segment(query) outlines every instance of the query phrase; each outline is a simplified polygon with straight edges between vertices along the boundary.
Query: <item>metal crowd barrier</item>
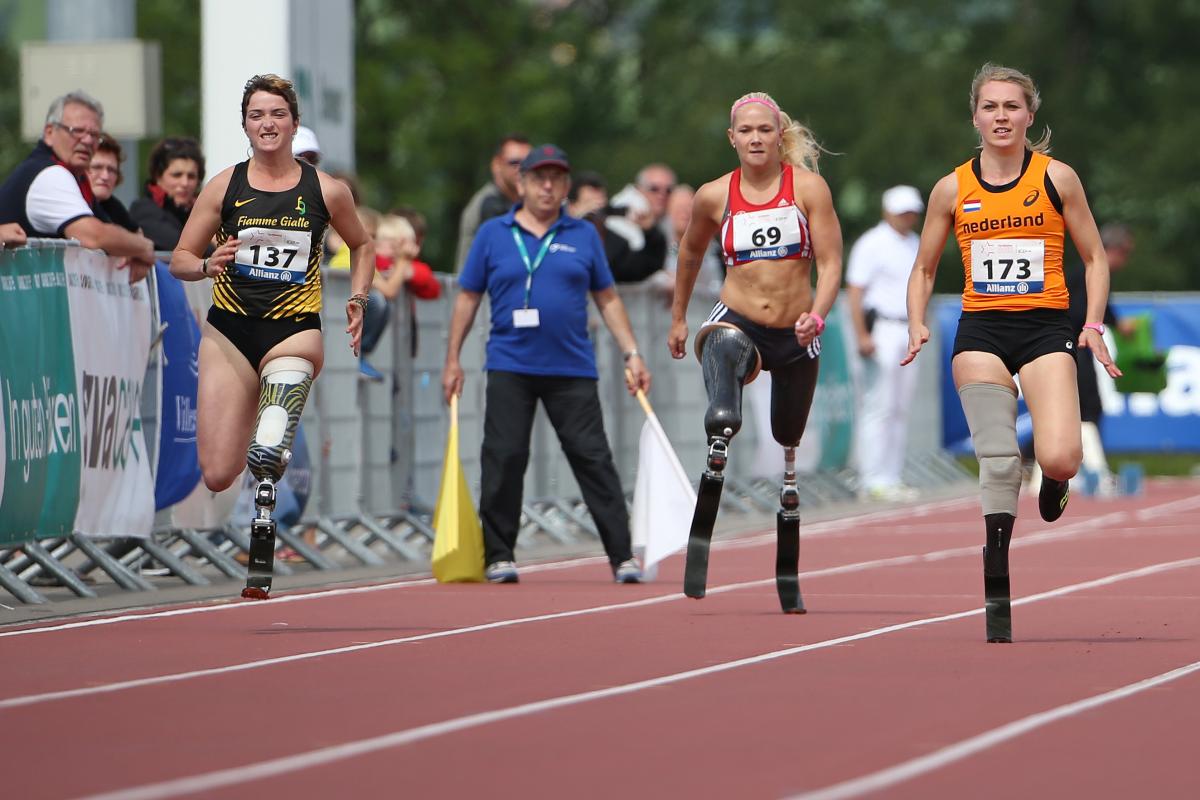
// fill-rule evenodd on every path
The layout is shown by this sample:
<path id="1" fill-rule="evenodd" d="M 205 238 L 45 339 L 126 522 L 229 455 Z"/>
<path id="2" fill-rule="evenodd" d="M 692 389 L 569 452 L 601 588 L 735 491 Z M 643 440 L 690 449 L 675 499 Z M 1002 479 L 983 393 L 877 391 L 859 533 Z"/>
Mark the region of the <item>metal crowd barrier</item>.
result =
<path id="1" fill-rule="evenodd" d="M 295 526 L 278 528 L 279 541 L 296 555 L 286 561 L 276 560 L 277 575 L 290 575 L 298 569 L 329 571 L 402 562 L 425 567 L 433 546 L 432 512 L 439 486 L 449 419 L 441 388 L 441 372 L 457 281 L 441 275 L 442 297 L 430 302 L 400 297 L 392 306 L 388 329 L 369 361 L 386 376 L 380 383 L 363 380 L 344 331 L 350 273 L 328 269 L 324 276 L 325 363 L 302 419 L 312 459 L 312 486 L 305 514 Z M 120 588 L 142 592 L 164 584 L 146 578 L 164 574 L 198 586 L 215 579 L 242 579 L 246 571 L 237 558 L 249 551 L 248 520 L 218 520 L 208 527 L 177 525 L 168 509 L 159 512 L 152 536 L 106 547 L 80 536 L 38 542 L 0 551 L 0 584 L 25 603 L 46 601 L 30 583 L 40 581 L 65 586 L 77 596 L 95 596 L 92 574 L 100 569 Z M 670 322 L 669 297 L 649 282 L 619 289 L 654 383 L 649 398 L 685 469 L 699 480 L 708 446 L 702 423 L 707 402 L 697 359 L 672 360 L 665 345 Z M 519 545 L 523 550 L 544 544 L 582 544 L 598 537 L 549 421 L 539 408 L 533 432 Z M 625 389 L 621 353 L 593 308 L 590 322 L 600 375 L 599 389 L 606 430 L 628 500 L 633 488 L 644 414 Z M 482 371 L 489 320 L 486 298 L 461 353 L 467 380 L 459 408 L 460 457 L 470 485 L 477 496 L 486 374 Z M 745 425 L 732 447 L 723 502 L 725 512 L 772 515 L 778 508 L 779 476 L 756 474 L 754 405 L 744 403 Z M 917 416 L 905 478 L 914 487 L 932 487 L 972 477 L 937 448 L 937 415 L 924 420 Z M 811 472 L 800 480 L 803 507 L 855 500 L 854 473 L 842 469 Z M 937 408 L 937 359 L 925 359 L 916 408 Z M 699 287 L 689 308 L 689 327 L 694 336 L 717 298 Z M 195 311 L 202 320 L 208 304 L 207 283 L 185 284 Z M 157 398 L 143 397 L 143 420 L 148 442 L 155 439 Z M 826 397 L 827 406 L 845 398 Z"/>

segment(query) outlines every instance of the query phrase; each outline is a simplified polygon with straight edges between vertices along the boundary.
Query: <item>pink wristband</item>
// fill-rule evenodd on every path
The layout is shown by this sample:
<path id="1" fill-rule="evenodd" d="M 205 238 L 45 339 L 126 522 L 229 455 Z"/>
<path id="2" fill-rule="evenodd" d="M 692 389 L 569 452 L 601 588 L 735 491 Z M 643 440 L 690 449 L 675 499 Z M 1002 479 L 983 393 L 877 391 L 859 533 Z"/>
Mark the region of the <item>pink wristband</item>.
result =
<path id="1" fill-rule="evenodd" d="M 1084 330 L 1090 329 L 1095 331 L 1103 336 L 1105 332 L 1105 326 L 1101 323 L 1086 323 L 1082 326 Z"/>
<path id="2" fill-rule="evenodd" d="M 826 324 L 823 317 L 815 312 L 809 312 L 810 318 L 816 319 L 817 327 L 817 335 L 820 335 L 825 330 Z"/>

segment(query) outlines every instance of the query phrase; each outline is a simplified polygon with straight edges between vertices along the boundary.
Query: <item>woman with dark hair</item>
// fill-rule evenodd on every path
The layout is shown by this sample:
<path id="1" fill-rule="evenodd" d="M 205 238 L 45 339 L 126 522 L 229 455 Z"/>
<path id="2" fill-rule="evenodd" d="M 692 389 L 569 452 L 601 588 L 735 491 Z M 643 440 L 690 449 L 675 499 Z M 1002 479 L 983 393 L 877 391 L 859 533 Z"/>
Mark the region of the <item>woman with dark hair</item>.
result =
<path id="1" fill-rule="evenodd" d="M 212 302 L 200 342 L 197 444 L 203 479 L 210 490 L 220 491 L 234 484 L 247 466 L 257 482 L 245 598 L 266 599 L 271 585 L 275 532 L 275 489 L 291 457 L 291 446 L 313 381 L 323 365 L 321 260 L 325 229 L 332 226 L 351 249 L 351 296 L 345 307 L 350 349 L 358 354 L 364 312 L 374 270 L 374 245 L 360 222 L 347 185 L 292 155 L 292 143 L 300 118 L 295 90 L 291 82 L 271 74 L 255 76 L 244 85 L 241 124 L 250 144 L 250 158 L 219 172 L 200 194 L 172 256 L 171 273 L 184 281 L 212 280 Z M 208 256 L 203 255 L 215 235 L 218 247 Z"/>
<path id="2" fill-rule="evenodd" d="M 198 143 L 192 138 L 168 137 L 157 143 L 151 152 L 149 162 L 149 179 L 145 186 L 145 196 L 134 201 L 130 210 L 134 220 L 141 226 L 145 235 L 153 241 L 156 251 L 170 251 L 175 248 L 198 194 L 205 172 L 205 160 Z"/>
<path id="3" fill-rule="evenodd" d="M 122 181 L 121 163 L 124 159 L 122 148 L 118 141 L 106 133 L 101 133 L 87 169 L 87 175 L 95 200 L 97 217 L 104 221 L 119 225 L 132 232 L 137 232 L 139 227 L 119 198 L 115 197 L 114 192 Z"/>

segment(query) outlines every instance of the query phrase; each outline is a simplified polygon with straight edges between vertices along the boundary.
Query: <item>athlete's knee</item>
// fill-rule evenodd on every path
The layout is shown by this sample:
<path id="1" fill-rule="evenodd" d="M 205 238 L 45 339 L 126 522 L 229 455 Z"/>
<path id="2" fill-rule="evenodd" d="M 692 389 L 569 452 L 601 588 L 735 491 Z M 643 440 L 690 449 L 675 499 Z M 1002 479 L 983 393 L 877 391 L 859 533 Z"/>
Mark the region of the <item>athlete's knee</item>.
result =
<path id="1" fill-rule="evenodd" d="M 1078 472 L 1083 456 L 1081 445 L 1072 446 L 1059 444 L 1051 447 L 1038 447 L 1037 458 L 1039 465 L 1046 476 L 1058 481 L 1069 480 Z"/>
<path id="2" fill-rule="evenodd" d="M 202 463 L 201 470 L 204 483 L 208 490 L 215 493 L 223 491 L 233 485 L 242 474 L 242 469 L 225 469 L 207 466 Z"/>
<path id="3" fill-rule="evenodd" d="M 259 480 L 280 480 L 291 456 L 290 448 L 311 386 L 314 372 L 314 365 L 305 359 L 293 357 L 281 357 L 270 360 L 262 369 L 260 383 L 260 399 L 258 417 L 253 437 L 247 453 L 247 462 L 254 477 Z"/>
<path id="4" fill-rule="evenodd" d="M 743 385 L 757 363 L 757 352 L 751 339 L 742 331 L 724 326 L 717 326 L 706 335 L 701 350 L 701 362 L 709 398 L 709 406 L 705 416 L 705 430 L 711 436 L 731 437 L 739 431 L 742 423 L 741 403 Z"/>
<path id="5" fill-rule="evenodd" d="M 971 432 L 974 446 L 980 469 L 980 484 L 984 514 L 1001 513 L 1016 515 L 1021 479 L 1021 458 L 1015 430 L 1017 406 L 1015 393 L 1009 388 L 992 384 L 975 383 L 963 386 L 959 392 Z"/>

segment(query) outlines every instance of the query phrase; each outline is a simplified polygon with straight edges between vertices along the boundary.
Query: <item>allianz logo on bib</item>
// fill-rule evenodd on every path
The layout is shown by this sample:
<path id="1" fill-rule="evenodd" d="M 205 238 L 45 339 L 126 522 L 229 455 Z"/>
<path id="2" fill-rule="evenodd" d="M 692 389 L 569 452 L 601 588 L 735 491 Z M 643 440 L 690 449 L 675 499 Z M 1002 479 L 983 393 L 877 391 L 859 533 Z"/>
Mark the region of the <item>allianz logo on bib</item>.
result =
<path id="1" fill-rule="evenodd" d="M 789 248 L 783 244 L 776 248 L 763 248 L 750 250 L 743 255 L 742 258 L 749 259 L 771 259 L 786 258 L 789 253 Z"/>
<path id="2" fill-rule="evenodd" d="M 976 292 L 980 294 L 998 295 L 1003 294 L 1011 295 L 1015 294 L 1022 295 L 1032 292 L 1041 292 L 1045 285 L 1040 283 L 1033 284 L 1023 281 L 1014 283 L 998 283 L 976 282 L 973 287 Z"/>

